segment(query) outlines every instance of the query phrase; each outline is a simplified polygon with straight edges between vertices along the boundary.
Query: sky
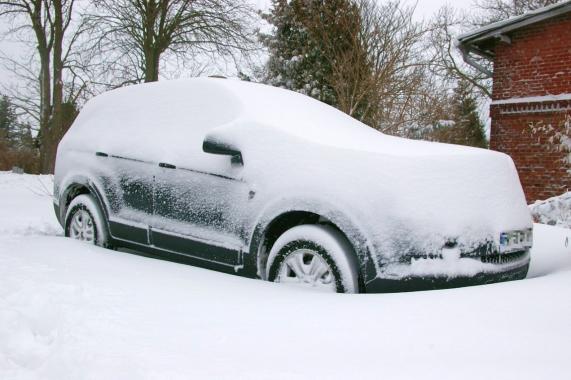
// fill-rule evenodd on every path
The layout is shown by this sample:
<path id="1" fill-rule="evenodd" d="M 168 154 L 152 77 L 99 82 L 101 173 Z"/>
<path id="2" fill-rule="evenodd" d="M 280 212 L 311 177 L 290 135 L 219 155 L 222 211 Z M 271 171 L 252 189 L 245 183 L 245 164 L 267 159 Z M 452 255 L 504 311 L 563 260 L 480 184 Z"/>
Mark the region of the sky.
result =
<path id="1" fill-rule="evenodd" d="M 474 0 L 400 0 L 403 4 L 410 5 L 416 4 L 415 17 L 418 21 L 427 20 L 431 18 L 441 7 L 448 4 L 459 10 L 468 11 Z M 0 35 L 0 52 L 2 56 L 15 57 L 20 55 L 24 58 L 28 51 L 27 47 L 23 49 L 21 44 L 15 42 L 8 39 L 3 39 Z M 7 68 L 0 64 L 0 91 L 2 86 L 8 86 L 12 83 L 17 83 L 18 81 Z M 263 10 L 268 10 L 273 0 L 248 0 L 257 8 Z M 0 34 L 9 27 L 4 18 L 0 23 Z M 376 0 L 382 2 L 387 0 Z"/>
<path id="2" fill-rule="evenodd" d="M 429 20 L 442 6 L 449 5 L 460 11 L 469 11 L 472 5 L 475 0 L 399 0 L 406 5 L 416 5 L 414 18 L 418 21 Z M 4 40 L 0 36 L 0 51 L 1 55 L 13 57 L 18 55 L 27 54 L 20 44 Z M 0 91 L 2 91 L 2 87 L 7 86 L 9 87 L 20 82 L 14 77 L 10 70 L 0 64 Z M 487 133 L 489 133 L 489 108 L 487 102 L 480 105 L 481 120 L 485 120 Z M 261 10 L 267 10 L 271 7 L 272 0 L 249 0 L 255 7 Z M 0 35 L 8 26 L 3 19 L 0 23 Z M 375 0 L 380 3 L 388 0 Z M 220 72 L 220 74 L 229 74 Z"/>
<path id="3" fill-rule="evenodd" d="M 448 0 L 420 0 L 416 1 L 412 0 L 408 0 L 403 2 L 411 4 L 417 3 L 415 15 L 418 19 L 429 18 L 435 13 L 443 6 L 448 5 L 452 6 L 457 9 L 468 10 L 473 1 L 474 0 L 458 0 L 454 1 Z"/>
<path id="4" fill-rule="evenodd" d="M 400 0 L 405 4 L 413 5 L 416 3 L 415 17 L 419 20 L 428 19 L 443 6 L 448 4 L 459 10 L 468 10 L 473 1 L 474 0 Z M 9 56 L 13 56 L 21 52 L 21 45 L 0 38 L 0 52 Z M 272 0 L 249 0 L 259 9 L 266 10 L 270 7 Z M 3 67 L 0 67 L 0 83 L 5 83 L 12 80 L 10 72 Z M 1 20 L 3 21 L 0 25 L 0 33 L 8 27 L 4 22 L 6 20 Z M 377 1 L 382 2 L 382 0 Z"/>
<path id="5" fill-rule="evenodd" d="M 418 20 L 429 18 L 443 6 L 447 4 L 452 6 L 457 9 L 468 10 L 473 1 L 474 0 L 400 0 L 406 4 L 412 4 L 417 3 L 416 9 L 415 16 Z M 253 0 L 257 7 L 261 9 L 268 9 L 272 1 L 270 0 Z M 381 0 L 377 1 L 382 2 Z"/>

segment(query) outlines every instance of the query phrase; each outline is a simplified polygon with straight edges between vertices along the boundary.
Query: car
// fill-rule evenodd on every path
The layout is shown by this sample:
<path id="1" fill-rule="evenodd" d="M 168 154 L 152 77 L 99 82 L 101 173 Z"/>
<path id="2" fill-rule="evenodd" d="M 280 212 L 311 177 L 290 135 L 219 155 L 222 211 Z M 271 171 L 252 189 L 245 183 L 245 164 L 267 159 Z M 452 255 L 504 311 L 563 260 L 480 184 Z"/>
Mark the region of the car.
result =
<path id="1" fill-rule="evenodd" d="M 121 247 L 172 260 L 249 277 L 331 292 L 368 293 L 436 289 L 525 278 L 529 266 L 533 225 L 514 163 L 506 154 L 482 149 L 412 140 L 386 135 L 323 103 L 299 93 L 260 84 L 220 78 L 197 78 L 136 85 L 112 90 L 88 101 L 58 147 L 54 180 L 54 208 L 66 236 L 106 247 Z"/>

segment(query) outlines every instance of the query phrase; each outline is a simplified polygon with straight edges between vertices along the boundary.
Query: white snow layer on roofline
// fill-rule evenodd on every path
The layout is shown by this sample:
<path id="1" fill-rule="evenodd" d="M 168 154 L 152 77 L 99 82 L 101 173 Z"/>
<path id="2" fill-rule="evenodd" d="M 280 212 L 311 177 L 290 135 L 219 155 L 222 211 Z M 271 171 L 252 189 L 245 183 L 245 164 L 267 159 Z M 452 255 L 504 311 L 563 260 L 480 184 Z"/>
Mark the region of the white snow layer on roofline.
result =
<path id="1" fill-rule="evenodd" d="M 457 37 L 458 40 L 462 40 L 467 39 L 479 34 L 484 34 L 495 29 L 499 29 L 512 24 L 515 24 L 524 20 L 532 18 L 537 15 L 544 13 L 549 13 L 552 9 L 561 7 L 563 12 L 567 11 L 565 8 L 571 4 L 561 3 L 557 3 L 549 6 L 544 7 L 529 11 L 524 14 L 516 16 L 503 20 L 498 21 L 482 27 L 462 34 Z"/>
<path id="2" fill-rule="evenodd" d="M 491 105 L 518 104 L 527 103 L 550 102 L 555 101 L 564 101 L 571 100 L 571 93 L 563 93 L 565 94 L 553 95 L 536 96 L 530 97 L 512 98 L 499 100 L 495 100 L 491 102 Z"/>

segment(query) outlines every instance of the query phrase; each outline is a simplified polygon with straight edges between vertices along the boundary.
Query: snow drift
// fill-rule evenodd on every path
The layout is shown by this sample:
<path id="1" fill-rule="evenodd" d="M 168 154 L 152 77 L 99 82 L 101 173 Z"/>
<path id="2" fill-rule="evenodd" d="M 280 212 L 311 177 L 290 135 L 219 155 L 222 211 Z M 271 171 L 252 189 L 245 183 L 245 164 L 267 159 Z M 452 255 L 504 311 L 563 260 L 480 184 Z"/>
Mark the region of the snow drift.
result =
<path id="1" fill-rule="evenodd" d="M 439 291 L 392 294 L 347 295 L 329 294 L 246 279 L 122 252 L 106 250 L 61 237 L 62 230 L 54 216 L 50 198 L 44 188 L 52 184 L 49 176 L 18 175 L 0 172 L 0 379 L 7 379 L 227 379 L 341 379 L 364 378 L 415 379 L 475 379 L 494 378 L 521 380 L 536 379 L 567 380 L 571 371 L 569 356 L 571 299 L 567 290 L 571 288 L 571 249 L 564 242 L 571 237 L 570 230 L 536 224 L 530 278 L 522 281 Z"/>

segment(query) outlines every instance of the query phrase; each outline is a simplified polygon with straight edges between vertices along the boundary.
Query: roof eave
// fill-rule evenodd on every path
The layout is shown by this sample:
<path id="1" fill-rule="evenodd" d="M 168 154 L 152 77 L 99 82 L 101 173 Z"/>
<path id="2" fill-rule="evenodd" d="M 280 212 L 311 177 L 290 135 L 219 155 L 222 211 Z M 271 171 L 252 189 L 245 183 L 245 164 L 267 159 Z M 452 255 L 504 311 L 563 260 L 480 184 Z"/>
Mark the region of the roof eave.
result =
<path id="1" fill-rule="evenodd" d="M 510 41 L 507 34 L 513 31 L 529 25 L 562 15 L 571 11 L 571 1 L 556 4 L 519 16 L 510 19 L 497 22 L 459 36 L 457 40 L 457 46 L 462 53 L 466 62 L 475 67 L 480 71 L 489 75 L 489 71 L 478 64 L 474 64 L 474 60 L 470 54 L 475 54 L 489 60 L 493 60 L 495 56 L 494 51 L 483 47 L 486 44 L 490 44 L 491 40 L 495 40 L 500 39 L 506 41 Z"/>

